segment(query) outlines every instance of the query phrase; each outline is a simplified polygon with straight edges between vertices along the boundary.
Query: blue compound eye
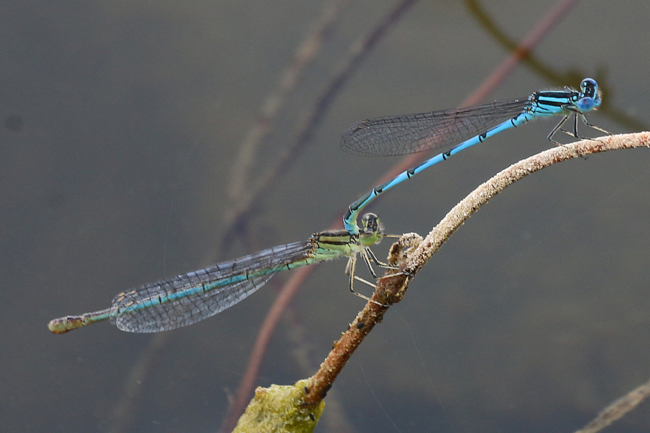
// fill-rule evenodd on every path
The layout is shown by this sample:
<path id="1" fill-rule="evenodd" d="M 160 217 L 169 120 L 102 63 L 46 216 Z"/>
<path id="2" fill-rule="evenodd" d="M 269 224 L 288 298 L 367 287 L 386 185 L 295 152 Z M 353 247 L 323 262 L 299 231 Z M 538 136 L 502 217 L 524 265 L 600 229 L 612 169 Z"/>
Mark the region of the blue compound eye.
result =
<path id="1" fill-rule="evenodd" d="M 598 86 L 595 80 L 589 78 L 585 78 L 581 83 L 581 91 L 584 97 L 588 97 L 595 98 L 597 94 L 598 90 Z"/>

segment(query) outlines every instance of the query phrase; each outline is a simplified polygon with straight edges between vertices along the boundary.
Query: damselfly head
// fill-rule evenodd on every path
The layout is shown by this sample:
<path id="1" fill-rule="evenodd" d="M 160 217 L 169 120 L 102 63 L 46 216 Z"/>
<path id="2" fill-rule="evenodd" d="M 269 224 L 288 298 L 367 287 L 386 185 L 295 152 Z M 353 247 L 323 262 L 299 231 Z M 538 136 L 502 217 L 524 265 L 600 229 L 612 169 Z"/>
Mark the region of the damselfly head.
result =
<path id="1" fill-rule="evenodd" d="M 368 246 L 379 242 L 383 235 L 383 227 L 379 220 L 378 216 L 373 213 L 365 213 L 362 218 L 362 227 L 360 231 L 360 241 L 364 246 Z"/>
<path id="2" fill-rule="evenodd" d="M 379 218 L 376 214 L 372 213 L 367 213 L 362 216 L 362 232 L 367 233 L 383 233 L 383 226 L 379 223 Z"/>
<path id="3" fill-rule="evenodd" d="M 601 93 L 595 80 L 590 78 L 586 78 L 581 81 L 580 88 L 581 98 L 577 104 L 581 111 L 586 112 L 593 110 L 600 106 L 601 102 Z"/>

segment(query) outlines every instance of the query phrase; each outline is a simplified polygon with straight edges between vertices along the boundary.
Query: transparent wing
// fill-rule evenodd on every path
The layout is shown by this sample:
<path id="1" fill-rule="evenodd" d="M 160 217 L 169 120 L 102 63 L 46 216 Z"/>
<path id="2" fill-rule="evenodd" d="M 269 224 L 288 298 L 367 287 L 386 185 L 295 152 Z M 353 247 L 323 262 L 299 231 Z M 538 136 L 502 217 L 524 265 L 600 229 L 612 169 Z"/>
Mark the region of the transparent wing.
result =
<path id="1" fill-rule="evenodd" d="M 231 261 L 219 263 L 205 269 L 144 285 L 118 295 L 114 298 L 112 308 L 115 313 L 112 322 L 123 331 L 144 333 L 168 330 L 189 325 L 212 316 L 236 304 L 250 295 L 263 286 L 275 273 L 318 260 L 312 258 L 312 243 L 308 240 L 275 247 Z"/>
<path id="2" fill-rule="evenodd" d="M 451 147 L 482 133 L 501 123 L 518 115 L 529 107 L 528 98 L 520 100 L 496 101 L 488 104 L 453 110 L 447 110 L 416 114 L 376 118 L 356 122 L 342 134 L 341 148 L 345 151 L 352 154 L 370 156 L 387 156 L 409 154 L 444 147 Z"/>

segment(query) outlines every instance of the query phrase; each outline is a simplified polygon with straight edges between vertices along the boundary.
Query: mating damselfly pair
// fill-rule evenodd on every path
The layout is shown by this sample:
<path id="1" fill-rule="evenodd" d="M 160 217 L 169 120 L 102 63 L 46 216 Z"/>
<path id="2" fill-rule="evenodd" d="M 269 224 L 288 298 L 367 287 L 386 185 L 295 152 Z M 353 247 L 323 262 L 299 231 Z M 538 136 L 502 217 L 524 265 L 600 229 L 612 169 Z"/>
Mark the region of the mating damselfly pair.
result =
<path id="1" fill-rule="evenodd" d="M 570 117 L 574 117 L 573 129 L 569 133 L 578 139 L 578 118 L 591 127 L 606 133 L 588 122 L 585 114 L 599 107 L 602 102 L 596 80 L 586 78 L 581 82 L 579 90 L 566 89 L 535 92 L 527 98 L 505 101 L 498 101 L 478 106 L 417 114 L 377 118 L 356 122 L 344 133 L 341 146 L 345 151 L 360 155 L 398 155 L 452 146 L 453 147 L 400 174 L 393 179 L 375 188 L 350 205 L 343 221 L 346 230 L 318 232 L 306 240 L 275 247 L 230 261 L 222 262 L 204 269 L 151 283 L 118 294 L 108 309 L 76 316 L 68 316 L 52 320 L 47 327 L 54 333 L 62 333 L 90 324 L 108 319 L 122 330 L 132 332 L 157 332 L 189 325 L 212 316 L 236 304 L 258 290 L 277 272 L 342 257 L 348 257 L 347 271 L 351 291 L 357 254 L 361 256 L 376 279 L 371 263 L 383 266 L 368 247 L 377 243 L 385 236 L 375 214 L 364 214 L 361 229 L 357 224 L 357 218 L 362 209 L 383 192 L 439 162 L 446 160 L 453 155 L 505 130 L 522 125 L 532 120 L 559 115 L 564 116 L 548 135 L 548 140 L 556 143 L 553 137 Z"/>

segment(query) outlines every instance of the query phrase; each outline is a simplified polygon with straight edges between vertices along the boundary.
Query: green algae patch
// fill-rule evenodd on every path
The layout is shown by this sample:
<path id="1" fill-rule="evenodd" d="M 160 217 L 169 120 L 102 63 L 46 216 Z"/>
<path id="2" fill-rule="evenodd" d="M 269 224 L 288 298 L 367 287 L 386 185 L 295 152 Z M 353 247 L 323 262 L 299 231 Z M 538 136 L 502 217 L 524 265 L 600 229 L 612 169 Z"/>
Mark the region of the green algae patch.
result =
<path id="1" fill-rule="evenodd" d="M 308 384 L 308 380 L 302 380 L 291 386 L 285 386 L 273 385 L 268 388 L 257 387 L 253 398 L 244 413 L 239 420 L 237 426 L 233 432 L 242 433 L 311 433 L 315 429 L 324 407 L 324 402 L 314 405 L 305 405 L 304 399 Z"/>

